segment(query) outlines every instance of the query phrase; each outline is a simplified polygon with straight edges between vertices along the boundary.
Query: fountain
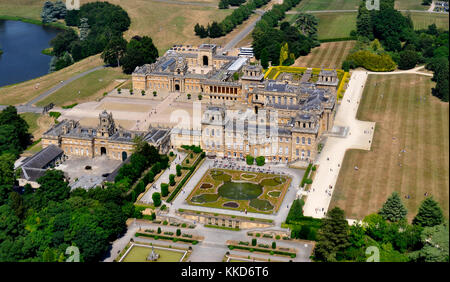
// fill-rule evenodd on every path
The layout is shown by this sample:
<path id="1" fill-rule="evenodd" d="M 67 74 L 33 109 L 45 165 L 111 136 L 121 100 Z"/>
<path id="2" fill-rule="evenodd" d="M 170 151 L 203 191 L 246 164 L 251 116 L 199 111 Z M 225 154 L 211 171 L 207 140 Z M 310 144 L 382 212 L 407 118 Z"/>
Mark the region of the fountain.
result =
<path id="1" fill-rule="evenodd" d="M 153 262 L 158 260 L 159 258 L 159 254 L 158 254 L 154 252 L 154 248 L 152 245 L 152 252 L 148 255 L 147 260 L 148 261 L 153 261 Z"/>

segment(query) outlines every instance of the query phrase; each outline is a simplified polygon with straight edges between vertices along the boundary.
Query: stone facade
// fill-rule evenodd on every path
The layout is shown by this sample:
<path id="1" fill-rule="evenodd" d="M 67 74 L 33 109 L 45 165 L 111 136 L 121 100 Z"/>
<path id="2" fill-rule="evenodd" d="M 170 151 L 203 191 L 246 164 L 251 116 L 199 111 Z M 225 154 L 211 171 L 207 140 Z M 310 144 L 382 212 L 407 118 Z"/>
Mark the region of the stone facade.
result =
<path id="1" fill-rule="evenodd" d="M 134 146 L 134 137 L 140 136 L 151 145 L 159 149 L 161 153 L 166 153 L 170 146 L 170 131 L 166 129 L 157 129 L 153 128 L 146 132 L 126 130 L 119 126 L 116 127 L 112 114 L 105 111 L 99 114 L 99 123 L 97 128 L 82 127 L 76 120 L 64 120 L 53 127 L 42 136 L 43 148 L 52 145 L 60 147 L 67 156 L 86 157 L 91 158 L 104 155 L 111 159 L 121 160 L 125 160 L 132 154 Z"/>
<path id="2" fill-rule="evenodd" d="M 313 161 L 317 153 L 317 148 L 323 134 L 332 130 L 336 108 L 336 92 L 339 82 L 337 72 L 322 70 L 313 82 L 311 69 L 307 70 L 300 80 L 295 80 L 292 73 L 284 73 L 276 80 L 265 80 L 262 66 L 250 64 L 246 58 L 220 55 L 216 53 L 217 47 L 212 44 L 203 44 L 197 47 L 187 46 L 175 46 L 153 64 L 137 67 L 133 75 L 133 88 L 138 91 L 162 91 L 196 94 L 201 94 L 204 98 L 202 102 L 210 104 L 202 116 L 201 124 L 195 129 L 173 129 L 171 136 L 172 146 L 189 145 L 201 145 L 208 155 L 243 159 L 247 155 L 264 156 L 267 162 Z"/>

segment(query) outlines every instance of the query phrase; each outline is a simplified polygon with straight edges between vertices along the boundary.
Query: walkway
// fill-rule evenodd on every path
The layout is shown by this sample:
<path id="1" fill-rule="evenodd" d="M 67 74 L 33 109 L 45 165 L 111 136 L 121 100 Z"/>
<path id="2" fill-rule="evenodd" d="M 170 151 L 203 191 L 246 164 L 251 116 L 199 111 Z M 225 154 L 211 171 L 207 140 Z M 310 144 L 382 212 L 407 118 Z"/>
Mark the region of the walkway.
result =
<path id="1" fill-rule="evenodd" d="M 176 176 L 176 165 L 181 163 L 183 161 L 187 154 L 183 152 L 178 151 L 177 153 L 176 151 L 177 156 L 171 164 L 169 168 L 164 171 L 163 173 L 152 186 L 152 187 L 147 190 L 147 191 L 140 200 L 144 203 L 151 204 L 153 203 L 152 197 L 153 193 L 157 192 L 161 193 L 161 189 L 160 187 L 161 183 L 169 183 L 169 175 L 171 174 L 175 174 Z"/>
<path id="2" fill-rule="evenodd" d="M 306 203 L 304 207 L 304 215 L 319 218 L 323 218 L 328 209 L 343 159 L 346 151 L 350 149 L 355 149 L 370 150 L 376 123 L 372 122 L 359 121 L 356 118 L 357 111 L 368 75 L 367 71 L 354 71 L 351 77 L 348 88 L 337 113 L 334 124 L 336 126 L 344 126 L 349 128 L 349 134 L 344 138 L 328 137 L 324 147 L 316 164 L 319 166 L 313 183 L 309 190 Z"/>

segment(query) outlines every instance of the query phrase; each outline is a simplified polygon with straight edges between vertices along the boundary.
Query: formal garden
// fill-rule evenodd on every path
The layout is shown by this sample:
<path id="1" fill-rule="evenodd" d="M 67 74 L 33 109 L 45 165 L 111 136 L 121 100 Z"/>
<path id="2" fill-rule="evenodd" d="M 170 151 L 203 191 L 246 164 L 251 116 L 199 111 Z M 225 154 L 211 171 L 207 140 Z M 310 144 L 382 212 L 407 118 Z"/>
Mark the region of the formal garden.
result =
<path id="1" fill-rule="evenodd" d="M 170 248 L 159 246 L 152 246 L 144 244 L 138 244 L 132 243 L 126 251 L 124 255 L 120 258 L 119 262 L 178 262 L 185 261 L 190 253 L 187 250 L 174 248 Z"/>
<path id="2" fill-rule="evenodd" d="M 285 175 L 281 175 L 260 173 L 221 169 L 209 169 L 204 175 L 195 188 L 188 197 L 187 202 L 192 205 L 198 205 L 208 207 L 270 214 L 277 211 L 291 182 L 291 178 Z"/>

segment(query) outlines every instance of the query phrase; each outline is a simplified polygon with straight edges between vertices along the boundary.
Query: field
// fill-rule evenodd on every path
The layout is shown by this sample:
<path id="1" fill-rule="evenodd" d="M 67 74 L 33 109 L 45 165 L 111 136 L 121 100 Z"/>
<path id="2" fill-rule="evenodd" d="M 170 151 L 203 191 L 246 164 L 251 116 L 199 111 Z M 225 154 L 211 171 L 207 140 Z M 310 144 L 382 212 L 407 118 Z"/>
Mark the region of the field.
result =
<path id="1" fill-rule="evenodd" d="M 294 10 L 301 11 L 308 11 L 331 10 L 354 10 L 358 9 L 359 4 L 362 0 L 303 0 Z M 421 5 L 422 0 L 396 0 L 396 9 L 403 10 L 428 10 L 429 6 L 425 6 Z"/>
<path id="2" fill-rule="evenodd" d="M 350 33 L 352 30 L 356 30 L 356 22 L 357 12 L 340 12 L 338 13 L 314 13 L 313 15 L 318 18 L 319 22 L 318 27 L 318 40 L 328 39 L 343 38 L 350 37 Z M 287 14 L 285 20 L 293 24 L 296 18 L 297 18 L 297 14 Z"/>
<path id="3" fill-rule="evenodd" d="M 334 68 L 341 68 L 343 62 L 352 48 L 354 47 L 355 41 L 341 41 L 339 42 L 335 42 L 323 43 L 318 47 L 314 48 L 307 56 L 299 57 L 295 62 L 293 66 L 304 67 L 311 67 Z"/>
<path id="4" fill-rule="evenodd" d="M 122 73 L 121 68 L 108 68 L 96 71 L 89 74 L 72 82 L 46 98 L 37 103 L 38 106 L 45 106 L 52 102 L 57 106 L 70 105 L 74 103 L 78 103 L 102 97 L 103 93 L 113 90 L 116 86 L 120 84 L 117 80 L 130 78 L 130 76 Z"/>
<path id="5" fill-rule="evenodd" d="M 34 139 L 34 140 L 38 140 L 46 130 L 54 124 L 54 120 L 53 118 L 48 116 L 49 115 L 42 115 L 35 113 L 23 113 L 19 115 L 26 121 L 29 126 L 29 133 L 33 135 Z"/>
<path id="6" fill-rule="evenodd" d="M 428 10 L 430 6 L 427 6 L 420 4 L 424 1 L 420 0 L 396 0 L 395 3 L 395 8 L 399 10 Z"/>
<path id="7" fill-rule="evenodd" d="M 286 176 L 279 176 L 272 174 L 268 174 L 220 169 L 210 169 L 204 175 L 195 188 L 188 197 L 187 202 L 192 205 L 198 205 L 208 207 L 262 213 L 272 213 L 277 211 L 289 186 L 291 179 Z"/>
<path id="8" fill-rule="evenodd" d="M 356 30 L 356 21 L 357 13 L 318 13 L 314 15 L 319 19 L 318 32 L 318 39 L 328 39 L 349 37 L 352 30 Z"/>
<path id="9" fill-rule="evenodd" d="M 429 77 L 411 74 L 403 75 L 370 75 L 361 102 L 357 119 L 375 121 L 376 125 L 373 145 L 371 151 L 352 150 L 347 152 L 339 176 L 333 196 L 330 209 L 337 205 L 344 209 L 348 218 L 356 218 L 360 219 L 369 214 L 377 212 L 390 194 L 394 191 L 398 191 L 408 210 L 408 218 L 412 219 L 417 213 L 418 207 L 425 197 L 426 192 L 434 197 L 440 204 L 447 218 L 449 214 L 449 104 L 441 102 L 430 94 L 433 84 Z M 359 170 L 354 170 L 354 166 L 358 166 Z M 405 199 L 408 194 L 411 199 Z"/>
<path id="10" fill-rule="evenodd" d="M 7 0 L 0 0 L 0 16 L 14 16 L 32 19 L 40 20 L 40 14 L 42 10 L 43 5 L 46 0 L 13 0 L 15 1 Z"/>
<path id="11" fill-rule="evenodd" d="M 353 10 L 357 9 L 360 2 L 360 0 L 304 0 L 299 3 L 299 4 L 295 9 L 295 10 L 300 11 L 308 11 L 329 10 Z"/>
<path id="12" fill-rule="evenodd" d="M 148 247 L 133 245 L 130 250 L 126 256 L 121 262 L 146 262 L 147 256 L 151 253 L 152 249 L 150 246 Z M 156 262 L 178 262 L 183 258 L 184 252 L 158 248 L 159 247 L 155 247 L 155 252 L 161 256 Z"/>
<path id="13" fill-rule="evenodd" d="M 448 14 L 442 14 L 420 13 L 416 13 L 412 12 L 410 14 L 414 24 L 414 28 L 417 30 L 422 29 L 426 29 L 430 25 L 434 23 L 438 28 L 442 28 L 446 30 L 449 30 L 449 18 Z"/>
<path id="14" fill-rule="evenodd" d="M 89 57 L 59 71 L 21 83 L 7 86 L 0 88 L 0 104 L 8 104 L 15 105 L 25 103 L 33 98 L 57 85 L 61 81 L 63 81 L 73 76 L 103 64 L 103 60 L 100 58 L 100 54 L 95 56 Z"/>

